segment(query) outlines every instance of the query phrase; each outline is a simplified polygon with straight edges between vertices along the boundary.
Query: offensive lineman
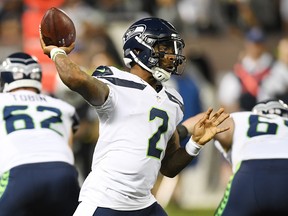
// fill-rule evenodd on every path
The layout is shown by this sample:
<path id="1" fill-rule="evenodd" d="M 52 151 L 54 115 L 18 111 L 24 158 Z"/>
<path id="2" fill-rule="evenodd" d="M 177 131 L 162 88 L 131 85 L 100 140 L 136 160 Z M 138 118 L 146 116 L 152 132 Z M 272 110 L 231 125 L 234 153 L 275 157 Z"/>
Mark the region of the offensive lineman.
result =
<path id="1" fill-rule="evenodd" d="M 227 188 L 221 203 L 215 212 L 215 216 L 277 216 L 288 216 L 288 204 L 287 206 L 288 195 L 288 106 L 280 100 L 271 99 L 273 100 L 262 101 L 255 105 L 252 111 L 235 112 L 230 115 L 231 117 L 220 125 L 230 127 L 228 131 L 218 134 L 214 137 L 216 146 L 219 150 L 232 165 L 233 175 L 228 183 Z M 190 132 L 191 128 L 195 124 L 195 120 L 190 118 L 183 122 L 183 123 Z"/>
<path id="2" fill-rule="evenodd" d="M 162 216 L 167 215 L 150 192 L 156 180 L 159 170 L 166 176 L 173 177 L 179 173 L 199 152 L 202 146 L 216 134 L 229 129 L 216 127 L 229 116 L 222 109 L 211 115 L 212 108 L 206 112 L 193 131 L 193 138 L 188 143 L 185 148 L 181 148 L 179 142 L 179 135 L 176 128 L 183 116 L 183 102 L 181 97 L 175 90 L 162 86 L 161 82 L 168 80 L 172 74 L 181 74 L 177 67 L 183 64 L 185 58 L 181 53 L 184 46 L 184 42 L 174 27 L 166 21 L 158 18 L 144 18 L 131 25 L 123 37 L 124 47 L 124 60 L 130 71 L 129 73 L 118 69 L 112 66 L 101 66 L 96 69 L 92 76 L 87 75 L 80 67 L 72 62 L 67 55 L 74 49 L 74 43 L 69 47 L 46 46 L 41 37 L 41 45 L 44 53 L 54 61 L 59 75 L 63 82 L 72 90 L 82 95 L 91 106 L 95 107 L 99 117 L 100 125 L 99 138 L 94 153 L 91 172 L 84 182 L 80 194 L 80 203 L 73 216 Z"/>
<path id="3" fill-rule="evenodd" d="M 1 86 L 4 93 L 0 93 L 0 216 L 71 216 L 75 210 L 78 204 L 78 197 L 80 188 L 78 182 L 78 175 L 74 165 L 74 159 L 71 147 L 72 143 L 72 134 L 76 131 L 78 124 L 78 120 L 75 112 L 75 108 L 65 102 L 40 93 L 41 89 L 42 70 L 38 62 L 31 56 L 25 53 L 13 53 L 5 59 L 0 67 L 0 76 Z"/>

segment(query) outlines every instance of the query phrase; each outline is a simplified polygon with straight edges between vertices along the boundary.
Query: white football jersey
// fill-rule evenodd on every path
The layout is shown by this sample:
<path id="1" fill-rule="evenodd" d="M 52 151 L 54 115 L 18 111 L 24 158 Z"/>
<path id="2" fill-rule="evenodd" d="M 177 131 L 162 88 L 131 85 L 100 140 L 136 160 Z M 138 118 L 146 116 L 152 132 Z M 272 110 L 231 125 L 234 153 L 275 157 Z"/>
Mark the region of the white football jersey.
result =
<path id="1" fill-rule="evenodd" d="M 168 140 L 169 140 L 183 117 L 183 102 L 182 98 L 175 90 L 164 87 L 158 92 L 142 79 L 137 76 L 130 73 L 119 70 L 113 67 L 107 67 L 101 66 L 94 72 L 93 76 L 107 84 L 110 90 L 109 97 L 102 107 L 95 107 L 99 116 L 100 126 L 100 135 L 94 153 L 92 167 L 92 171 L 83 184 L 80 193 L 80 201 L 84 201 L 94 206 L 106 207 L 121 210 L 134 210 L 144 208 L 152 204 L 155 200 L 154 196 L 151 194 L 151 190 L 157 178 Z"/>
<path id="2" fill-rule="evenodd" d="M 234 128 L 233 142 L 231 151 L 231 155 L 233 171 L 235 172 L 239 163 L 244 160 L 257 159 L 265 159 L 288 158 L 288 121 L 276 115 L 257 115 L 251 112 L 239 112 L 231 114 L 231 116 L 235 122 L 234 124 L 235 130 Z"/>
<path id="3" fill-rule="evenodd" d="M 71 128 L 78 126 L 78 122 L 74 107 L 63 101 L 42 94 L 38 94 L 31 91 L 23 90 L 22 90 L 11 93 L 0 93 L 0 175 L 14 167 L 19 165 L 31 163 L 55 161 L 62 161 L 70 164 L 74 164 L 74 160 L 73 153 L 68 144 L 68 140 L 71 133 Z"/>

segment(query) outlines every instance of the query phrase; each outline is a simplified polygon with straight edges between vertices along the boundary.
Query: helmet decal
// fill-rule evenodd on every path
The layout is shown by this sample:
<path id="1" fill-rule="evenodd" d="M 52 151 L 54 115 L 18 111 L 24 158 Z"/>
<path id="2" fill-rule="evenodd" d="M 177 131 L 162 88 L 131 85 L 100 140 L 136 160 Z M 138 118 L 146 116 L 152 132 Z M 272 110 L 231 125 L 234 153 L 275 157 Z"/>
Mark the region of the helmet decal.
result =
<path id="1" fill-rule="evenodd" d="M 145 25 L 136 25 L 134 26 L 129 28 L 126 32 L 123 37 L 123 41 L 124 43 L 131 38 L 134 37 L 138 35 L 138 36 L 142 34 L 145 31 L 146 27 Z"/>

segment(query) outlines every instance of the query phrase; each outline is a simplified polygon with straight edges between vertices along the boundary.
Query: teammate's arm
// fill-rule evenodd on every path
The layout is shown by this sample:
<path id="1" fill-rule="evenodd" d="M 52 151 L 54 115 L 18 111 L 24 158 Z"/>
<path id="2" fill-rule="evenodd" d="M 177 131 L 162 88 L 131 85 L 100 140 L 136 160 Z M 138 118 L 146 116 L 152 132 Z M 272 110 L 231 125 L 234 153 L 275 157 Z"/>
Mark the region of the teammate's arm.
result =
<path id="1" fill-rule="evenodd" d="M 234 121 L 230 116 L 228 119 L 223 122 L 220 126 L 223 127 L 229 127 L 230 129 L 222 133 L 216 134 L 214 138 L 215 140 L 219 141 L 219 142 L 224 150 L 226 151 L 224 152 L 228 152 L 231 148 L 233 141 L 234 125 Z"/>
<path id="2" fill-rule="evenodd" d="M 108 86 L 104 83 L 96 79 L 89 75 L 85 72 L 81 70 L 79 66 L 70 60 L 68 56 L 64 54 L 60 54 L 56 55 L 54 60 L 56 68 L 61 79 L 65 85 L 73 91 L 77 92 L 87 101 L 91 104 L 98 106 L 104 104 L 108 96 L 109 92 Z M 58 47 L 54 46 L 46 46 L 44 42 L 40 32 L 40 41 L 43 51 L 46 55 L 50 56 L 51 50 Z M 67 47 L 59 47 L 63 50 L 68 54 L 74 49 L 75 44 L 74 43 Z"/>

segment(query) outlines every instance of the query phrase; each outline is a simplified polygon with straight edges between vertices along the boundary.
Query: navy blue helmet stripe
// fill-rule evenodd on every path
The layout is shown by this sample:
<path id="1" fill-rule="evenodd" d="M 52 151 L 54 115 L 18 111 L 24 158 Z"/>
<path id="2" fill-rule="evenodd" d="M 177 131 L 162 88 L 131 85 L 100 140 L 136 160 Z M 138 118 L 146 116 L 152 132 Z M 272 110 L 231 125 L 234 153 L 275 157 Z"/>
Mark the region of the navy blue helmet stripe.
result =
<path id="1" fill-rule="evenodd" d="M 18 52 L 20 53 L 15 53 L 11 55 L 8 57 L 10 62 L 13 63 L 18 63 L 27 65 L 32 64 L 38 64 L 38 62 L 34 59 L 33 58 L 33 57 L 25 53 L 24 53 Z"/>
<path id="2" fill-rule="evenodd" d="M 17 58 L 13 59 L 10 59 L 11 63 L 19 63 L 27 65 L 32 64 L 38 63 L 34 60 L 32 59 L 25 60 L 21 59 L 15 59 Z"/>
<path id="3" fill-rule="evenodd" d="M 133 88 L 141 90 L 145 89 L 146 85 L 139 83 L 138 83 L 131 81 L 117 78 L 111 77 L 101 77 L 101 79 L 104 79 L 114 84 L 115 85 L 121 86 L 124 87 Z"/>
<path id="4" fill-rule="evenodd" d="M 170 101 L 171 100 L 173 102 L 177 103 L 182 111 L 183 113 L 184 111 L 184 104 L 180 102 L 182 101 L 179 101 L 176 97 L 169 93 L 170 92 L 165 91 L 165 92 L 167 95 Z"/>

